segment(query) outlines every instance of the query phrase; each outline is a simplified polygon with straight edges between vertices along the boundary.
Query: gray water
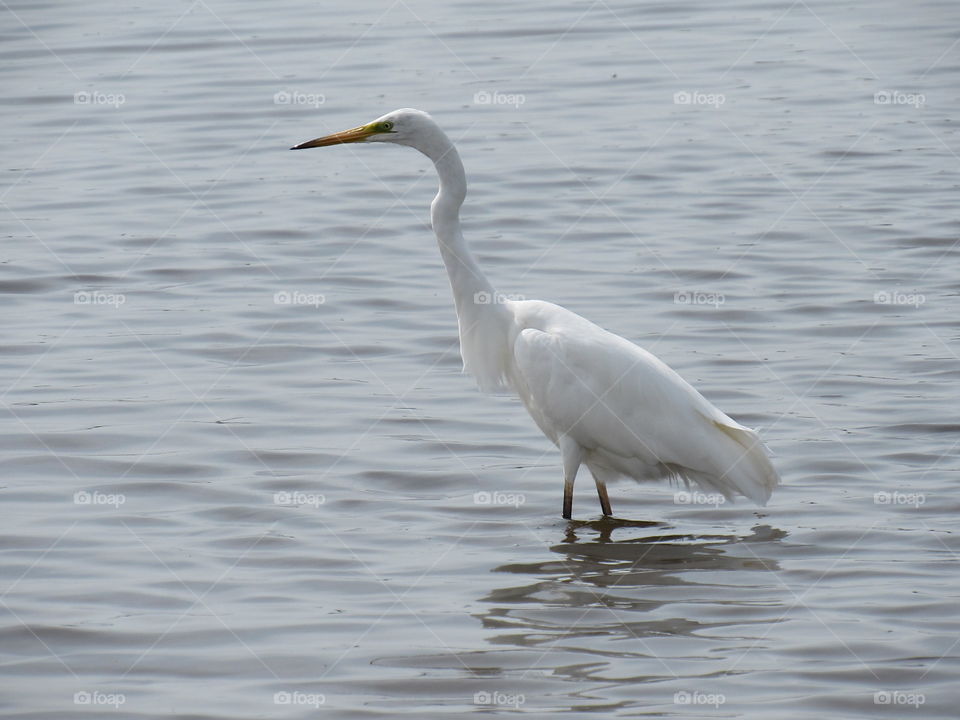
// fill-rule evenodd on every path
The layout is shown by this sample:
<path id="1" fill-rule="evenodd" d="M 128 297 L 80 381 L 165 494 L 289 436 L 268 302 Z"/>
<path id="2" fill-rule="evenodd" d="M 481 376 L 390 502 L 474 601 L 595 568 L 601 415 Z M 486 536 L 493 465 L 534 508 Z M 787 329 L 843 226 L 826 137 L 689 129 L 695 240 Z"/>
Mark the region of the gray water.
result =
<path id="1" fill-rule="evenodd" d="M 958 473 L 958 98 L 960 13 L 954 3 L 712 3 L 302 2 L 49 3 L 4 3 L 0 289 L 3 293 L 0 581 L 0 715 L 10 718 L 447 718 L 475 712 L 545 717 L 956 718 L 959 695 Z M 559 456 L 513 398 L 482 396 L 461 372 L 452 299 L 427 221 L 435 180 L 429 161 L 408 148 L 348 146 L 290 153 L 286 147 L 409 106 L 430 110 L 459 146 L 471 184 L 463 224 L 480 260 L 503 293 L 553 300 L 654 351 L 727 413 L 762 432 L 785 482 L 766 507 L 710 503 L 666 485 L 615 485 L 611 494 L 617 520 L 603 522 L 586 474 L 579 483 L 572 522 L 561 521 Z"/>

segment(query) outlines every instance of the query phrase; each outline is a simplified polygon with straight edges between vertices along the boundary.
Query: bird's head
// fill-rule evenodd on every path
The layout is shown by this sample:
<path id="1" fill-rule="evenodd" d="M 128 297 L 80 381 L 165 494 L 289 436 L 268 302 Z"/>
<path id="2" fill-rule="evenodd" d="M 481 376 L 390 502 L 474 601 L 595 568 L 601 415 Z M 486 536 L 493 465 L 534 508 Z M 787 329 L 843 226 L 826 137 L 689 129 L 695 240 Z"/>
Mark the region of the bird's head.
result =
<path id="1" fill-rule="evenodd" d="M 386 114 L 370 123 L 301 143 L 290 149 L 295 150 L 350 143 L 389 142 L 423 149 L 424 143 L 428 143 L 440 129 L 428 114 L 422 111 L 413 109 L 399 109 Z"/>

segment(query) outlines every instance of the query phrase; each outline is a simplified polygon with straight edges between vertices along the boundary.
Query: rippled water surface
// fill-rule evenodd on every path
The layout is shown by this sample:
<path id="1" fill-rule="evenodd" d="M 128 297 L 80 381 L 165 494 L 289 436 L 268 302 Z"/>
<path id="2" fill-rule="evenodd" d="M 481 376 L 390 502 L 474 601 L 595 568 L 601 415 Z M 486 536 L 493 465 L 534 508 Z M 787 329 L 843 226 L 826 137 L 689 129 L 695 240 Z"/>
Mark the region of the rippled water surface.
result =
<path id="1" fill-rule="evenodd" d="M 383 718 L 525 713 L 541 717 L 956 718 L 960 691 L 958 487 L 958 100 L 960 12 L 954 3 L 727 3 L 287 2 L 57 3 L 4 3 L 0 287 L 3 302 L 0 575 L 0 715 L 12 718 Z M 349 146 L 289 154 L 288 146 L 410 105 L 431 111 L 459 145 L 471 184 L 463 224 L 480 260 L 503 292 L 556 301 L 653 350 L 735 419 L 760 429 L 786 482 L 767 507 L 707 504 L 665 485 L 613 487 L 614 520 L 602 521 L 584 470 L 571 522 L 561 521 L 559 456 L 512 397 L 483 397 L 460 371 L 454 310 L 426 214 L 436 183 L 429 161 L 408 148 Z"/>

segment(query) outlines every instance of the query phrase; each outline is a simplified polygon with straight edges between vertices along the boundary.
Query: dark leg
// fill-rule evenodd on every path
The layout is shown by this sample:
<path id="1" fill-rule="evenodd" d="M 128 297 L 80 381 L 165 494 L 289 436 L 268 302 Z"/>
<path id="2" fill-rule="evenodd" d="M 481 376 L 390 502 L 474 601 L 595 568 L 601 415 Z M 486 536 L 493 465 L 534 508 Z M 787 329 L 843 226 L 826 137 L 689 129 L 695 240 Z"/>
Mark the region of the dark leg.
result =
<path id="1" fill-rule="evenodd" d="M 563 510 L 562 517 L 569 520 L 572 516 L 573 488 L 574 483 L 581 461 L 582 454 L 579 445 L 573 440 L 565 436 L 561 436 L 559 442 L 563 463 L 564 489 Z"/>
<path id="2" fill-rule="evenodd" d="M 590 464 L 589 468 L 594 478 L 603 515 L 608 517 L 612 516 L 611 504 L 609 499 L 606 485 L 606 481 L 615 477 L 615 474 L 598 467 Z"/>
<path id="3" fill-rule="evenodd" d="M 596 485 L 600 501 L 603 516 L 612 516 L 612 512 L 610 503 L 605 483 L 601 480 L 595 478 Z"/>
<path id="4" fill-rule="evenodd" d="M 573 485 L 573 483 L 565 481 L 564 486 L 564 491 L 562 517 L 565 519 L 571 519 L 572 515 Z"/>

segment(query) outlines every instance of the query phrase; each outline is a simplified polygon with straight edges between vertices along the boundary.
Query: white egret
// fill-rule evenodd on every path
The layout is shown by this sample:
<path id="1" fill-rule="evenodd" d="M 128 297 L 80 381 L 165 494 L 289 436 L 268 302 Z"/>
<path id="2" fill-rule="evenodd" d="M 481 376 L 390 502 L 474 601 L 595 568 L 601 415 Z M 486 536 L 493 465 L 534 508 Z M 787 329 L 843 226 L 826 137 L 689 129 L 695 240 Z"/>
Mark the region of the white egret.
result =
<path id="1" fill-rule="evenodd" d="M 461 233 L 459 211 L 468 190 L 463 165 L 451 140 L 428 114 L 414 109 L 399 109 L 362 126 L 302 143 L 290 149 L 305 149 L 347 143 L 386 142 L 414 147 L 433 161 L 439 176 L 439 190 L 431 205 L 431 221 L 454 296 L 464 370 L 473 375 L 482 391 L 513 389 L 539 428 L 561 450 L 564 491 L 562 517 L 571 518 L 573 488 L 578 469 L 585 463 L 594 477 L 603 515 L 612 515 L 606 483 L 623 475 L 639 481 L 675 479 L 730 498 L 739 493 L 763 506 L 780 480 L 755 432 L 725 415 L 658 358 L 634 344 L 557 305 L 536 300 L 503 301 L 472 256 Z"/>

